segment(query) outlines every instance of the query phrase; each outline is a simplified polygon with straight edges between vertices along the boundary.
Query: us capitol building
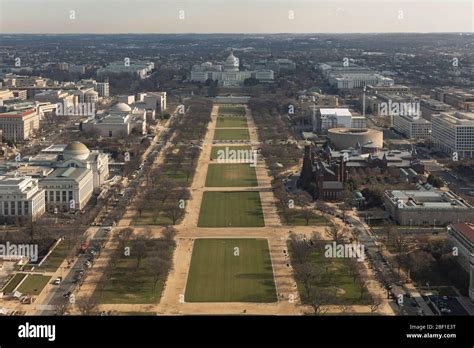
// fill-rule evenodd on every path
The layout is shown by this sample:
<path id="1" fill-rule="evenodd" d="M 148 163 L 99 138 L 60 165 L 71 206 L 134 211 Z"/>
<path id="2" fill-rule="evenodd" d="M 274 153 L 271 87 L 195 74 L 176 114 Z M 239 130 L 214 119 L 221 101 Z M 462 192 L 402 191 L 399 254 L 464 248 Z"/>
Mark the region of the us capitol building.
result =
<path id="1" fill-rule="evenodd" d="M 261 82 L 270 82 L 274 80 L 274 74 L 273 70 L 255 70 L 251 71 L 243 70 L 239 70 L 240 65 L 239 58 L 235 57 L 232 48 L 230 54 L 223 64 L 214 64 L 211 62 L 206 62 L 199 65 L 194 65 L 191 72 L 191 81 L 204 83 L 209 79 L 217 81 L 219 86 L 224 87 L 238 87 L 243 85 L 246 79 L 253 78 Z"/>

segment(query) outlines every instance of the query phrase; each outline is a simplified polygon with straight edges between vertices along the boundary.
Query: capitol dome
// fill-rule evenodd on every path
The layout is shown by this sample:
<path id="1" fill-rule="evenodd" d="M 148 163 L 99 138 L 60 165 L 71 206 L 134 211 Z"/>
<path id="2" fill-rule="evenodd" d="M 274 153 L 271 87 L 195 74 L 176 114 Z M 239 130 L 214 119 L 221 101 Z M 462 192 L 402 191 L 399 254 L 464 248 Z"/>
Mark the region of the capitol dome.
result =
<path id="1" fill-rule="evenodd" d="M 227 58 L 224 65 L 224 70 L 227 71 L 238 71 L 239 69 L 239 58 L 235 57 L 233 53 L 233 52 L 232 48 L 230 54 Z"/>
<path id="2" fill-rule="evenodd" d="M 131 107 L 128 105 L 124 103 L 118 103 L 112 107 L 110 111 L 119 113 L 118 112 L 122 113 L 127 112 L 131 112 Z"/>
<path id="3" fill-rule="evenodd" d="M 63 158 L 66 160 L 73 159 L 84 160 L 88 158 L 90 154 L 90 150 L 83 143 L 76 141 L 74 141 L 69 144 L 66 147 L 63 152 Z"/>

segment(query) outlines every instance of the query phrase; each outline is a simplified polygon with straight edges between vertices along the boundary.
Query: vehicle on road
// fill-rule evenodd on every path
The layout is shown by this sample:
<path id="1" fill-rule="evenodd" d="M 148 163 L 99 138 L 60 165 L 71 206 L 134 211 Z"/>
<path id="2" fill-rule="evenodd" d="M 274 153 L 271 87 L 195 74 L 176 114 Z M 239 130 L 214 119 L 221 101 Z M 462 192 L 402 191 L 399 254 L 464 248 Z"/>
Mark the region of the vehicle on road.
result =
<path id="1" fill-rule="evenodd" d="M 63 295 L 64 298 L 71 298 L 69 297 L 73 294 L 71 293 L 73 292 L 69 291 L 64 294 Z"/>
<path id="2" fill-rule="evenodd" d="M 60 285 L 62 282 L 62 277 L 59 277 L 55 279 L 53 283 L 55 285 Z"/>

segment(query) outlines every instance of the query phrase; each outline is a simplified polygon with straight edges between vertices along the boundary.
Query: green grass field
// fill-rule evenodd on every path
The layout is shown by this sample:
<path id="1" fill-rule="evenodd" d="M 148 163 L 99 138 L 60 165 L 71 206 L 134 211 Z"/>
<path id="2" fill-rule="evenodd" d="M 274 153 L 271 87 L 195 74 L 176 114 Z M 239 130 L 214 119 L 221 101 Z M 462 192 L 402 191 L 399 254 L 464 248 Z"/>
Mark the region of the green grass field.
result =
<path id="1" fill-rule="evenodd" d="M 251 138 L 250 137 L 248 129 L 216 129 L 215 132 L 214 136 L 214 140 L 220 140 L 224 141 L 231 140 L 248 140 Z"/>
<path id="2" fill-rule="evenodd" d="M 132 225 L 149 225 L 168 226 L 172 225 L 172 220 L 165 216 L 163 212 L 159 212 L 156 208 L 152 208 L 148 209 L 143 209 L 141 215 L 138 214 L 132 218 Z"/>
<path id="3" fill-rule="evenodd" d="M 32 295 L 39 295 L 51 278 L 50 276 L 45 276 L 37 274 L 31 274 L 27 276 L 27 277 L 19 287 L 17 290 L 23 294 Z"/>
<path id="4" fill-rule="evenodd" d="M 239 115 L 244 116 L 246 112 L 245 113 L 246 110 L 244 106 L 236 106 L 230 105 L 226 105 L 224 106 L 219 106 L 218 113 L 218 115 L 224 115 L 228 114 L 235 115 Z"/>
<path id="5" fill-rule="evenodd" d="M 194 244 L 190 268 L 185 293 L 185 301 L 190 302 L 276 302 L 276 292 L 268 243 L 266 239 L 196 239 Z M 238 249 L 238 256 L 234 255 Z"/>
<path id="6" fill-rule="evenodd" d="M 24 273 L 16 273 L 5 286 L 2 291 L 5 293 L 12 293 L 14 290 L 23 279 L 25 278 L 26 274 Z"/>
<path id="7" fill-rule="evenodd" d="M 248 192 L 236 191 L 238 192 L 215 192 L 210 191 L 204 192 L 200 212 L 198 226 L 201 227 L 264 227 L 264 220 L 259 192 L 252 191 Z"/>
<path id="8" fill-rule="evenodd" d="M 217 160 L 221 152 L 218 151 L 224 151 L 221 153 L 225 153 L 227 148 L 227 154 L 231 151 L 236 151 L 236 155 L 238 155 L 238 151 L 243 151 L 247 152 L 251 150 L 251 146 L 246 145 L 240 146 L 213 146 L 211 152 L 211 160 Z"/>
<path id="9" fill-rule="evenodd" d="M 194 171 L 190 172 L 188 176 L 184 169 L 185 169 L 186 163 L 183 163 L 183 164 L 180 169 L 176 170 L 175 169 L 173 164 L 164 164 L 162 168 L 164 169 L 163 174 L 170 179 L 176 182 L 177 185 L 184 186 L 190 186 L 193 180 L 194 172 Z"/>
<path id="10" fill-rule="evenodd" d="M 284 215 L 281 211 L 278 211 L 282 223 L 289 226 L 307 226 L 306 221 L 302 215 L 298 214 L 294 216 L 291 216 L 291 218 L 288 222 L 285 218 Z M 324 216 L 320 215 L 318 215 L 310 219 L 308 224 L 309 226 L 314 225 L 323 226 L 330 225 L 331 223 L 329 219 Z"/>
<path id="11" fill-rule="evenodd" d="M 158 303 L 161 297 L 161 293 L 163 288 L 163 281 L 159 280 L 155 289 L 153 273 L 148 264 L 148 259 L 156 254 L 157 243 L 163 243 L 158 239 L 146 240 L 146 253 L 140 263 L 140 265 L 137 269 L 137 259 L 133 255 L 133 243 L 127 242 L 127 246 L 131 248 L 131 256 L 124 256 L 123 254 L 116 260 L 116 265 L 108 276 L 103 286 L 96 288 L 94 295 L 100 303 L 108 304 L 123 303 L 133 304 L 148 303 Z M 171 247 L 169 252 L 171 256 L 173 251 Z"/>
<path id="12" fill-rule="evenodd" d="M 55 248 L 48 257 L 42 264 L 38 269 L 42 271 L 55 272 L 61 264 L 71 252 L 72 247 L 72 243 L 66 240 L 62 240 Z"/>
<path id="13" fill-rule="evenodd" d="M 206 180 L 206 187 L 253 187 L 258 186 L 256 175 L 255 168 L 250 166 L 250 164 L 243 163 L 243 164 L 209 164 Z"/>
<path id="14" fill-rule="evenodd" d="M 247 121 L 245 117 L 225 116 L 221 116 L 217 118 L 217 121 L 216 128 L 247 128 Z"/>

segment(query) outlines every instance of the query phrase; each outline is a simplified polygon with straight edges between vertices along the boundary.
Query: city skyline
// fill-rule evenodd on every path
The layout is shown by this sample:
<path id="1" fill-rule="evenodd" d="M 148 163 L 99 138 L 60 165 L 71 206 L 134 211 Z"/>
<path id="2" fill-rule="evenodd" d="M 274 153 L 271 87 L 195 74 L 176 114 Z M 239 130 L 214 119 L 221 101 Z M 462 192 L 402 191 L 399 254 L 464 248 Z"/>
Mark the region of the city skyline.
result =
<path id="1" fill-rule="evenodd" d="M 121 0 L 106 0 L 99 3 L 88 1 L 32 0 L 1 0 L 0 5 L 0 32 L 5 34 L 24 33 L 52 34 L 65 33 L 95 33 L 99 34 L 140 33 L 242 33 L 250 34 L 267 33 L 368 33 L 437 32 L 472 32 L 474 27 L 473 21 L 474 15 L 472 2 L 468 0 L 448 1 L 444 0 L 436 1 L 367 1 L 351 0 L 331 2 L 327 1 L 257 1 L 245 0 L 238 3 L 224 3 L 214 0 L 196 2 L 191 0 L 175 2 L 167 0 L 140 0 L 129 2 Z M 13 13 L 22 13 L 22 21 L 17 20 Z M 44 11 L 43 15 L 37 16 Z"/>

